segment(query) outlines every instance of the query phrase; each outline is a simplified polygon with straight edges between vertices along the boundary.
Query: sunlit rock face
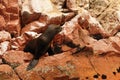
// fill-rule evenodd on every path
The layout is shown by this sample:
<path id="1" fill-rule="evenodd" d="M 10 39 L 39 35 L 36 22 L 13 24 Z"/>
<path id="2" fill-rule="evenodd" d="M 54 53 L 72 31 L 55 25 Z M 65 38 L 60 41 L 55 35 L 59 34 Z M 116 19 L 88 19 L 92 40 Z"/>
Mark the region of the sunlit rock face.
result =
<path id="1" fill-rule="evenodd" d="M 71 12 L 71 10 L 74 11 L 80 9 L 78 8 L 83 8 L 87 10 L 88 8 L 89 10 L 89 0 L 51 0 L 52 3 L 56 6 L 59 11 L 64 11 L 62 12 L 67 11 L 66 9 L 70 10 Z"/>
<path id="2" fill-rule="evenodd" d="M 0 32 L 0 56 L 1 56 L 8 50 L 10 50 L 10 44 L 11 36 L 9 32 L 3 30 L 1 31 Z"/>
<path id="3" fill-rule="evenodd" d="M 114 30 L 119 24 L 119 22 L 120 18 L 119 20 L 120 16 L 119 18 L 120 13 L 119 15 L 120 7 L 120 1 L 118 0 L 113 0 L 115 1 L 111 0 L 90 0 L 90 9 L 89 10 L 93 16 L 97 18 L 105 30 L 107 32 L 112 34 L 112 30 Z"/>
<path id="4" fill-rule="evenodd" d="M 39 0 L 25 0 L 21 6 L 22 6 L 21 12 L 22 16 L 22 22 L 23 26 L 28 23 L 34 20 L 38 20 L 42 12 L 44 14 L 53 13 L 54 12 L 53 16 L 54 14 L 55 16 L 55 12 L 58 12 L 58 15 L 60 13 L 52 3 L 50 0 L 43 0 L 45 1 Z M 38 5 L 41 4 L 43 5 Z"/>

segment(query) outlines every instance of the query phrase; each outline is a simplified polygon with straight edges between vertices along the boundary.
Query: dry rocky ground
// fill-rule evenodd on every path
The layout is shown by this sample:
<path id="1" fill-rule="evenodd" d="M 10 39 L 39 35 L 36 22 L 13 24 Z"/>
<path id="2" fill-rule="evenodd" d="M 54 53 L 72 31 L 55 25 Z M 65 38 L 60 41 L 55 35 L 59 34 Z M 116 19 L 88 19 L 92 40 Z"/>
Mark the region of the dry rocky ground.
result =
<path id="1" fill-rule="evenodd" d="M 120 0 L 0 0 L 0 80 L 120 80 L 120 23 Z M 48 57 L 47 53 L 39 59 L 39 62 L 36 67 L 29 71 L 26 71 L 26 68 L 33 56 L 31 53 L 24 52 L 23 50 L 26 44 L 31 40 L 37 37 L 43 33 L 46 29 L 49 24 L 62 24 L 62 31 L 56 35 L 51 43 L 52 49 L 55 50 L 58 48 L 64 52 L 57 54 Z M 85 47 L 83 50 L 75 54 L 72 53 L 76 51 L 76 48 L 72 48 L 66 45 L 67 41 L 71 41 L 75 44 L 79 44 L 81 48 Z"/>

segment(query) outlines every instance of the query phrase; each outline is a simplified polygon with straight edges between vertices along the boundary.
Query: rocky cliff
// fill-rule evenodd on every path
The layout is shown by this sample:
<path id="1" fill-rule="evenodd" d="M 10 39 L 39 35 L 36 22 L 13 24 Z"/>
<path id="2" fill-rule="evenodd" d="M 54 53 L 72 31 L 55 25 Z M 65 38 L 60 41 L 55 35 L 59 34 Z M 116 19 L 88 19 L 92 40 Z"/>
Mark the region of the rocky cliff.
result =
<path id="1" fill-rule="evenodd" d="M 118 0 L 0 0 L 0 80 L 119 80 L 120 78 L 120 31 L 120 1 Z M 38 37 L 45 31 L 49 24 L 62 24 L 62 31 L 56 35 L 50 44 L 52 48 L 57 54 L 49 57 L 47 53 L 39 59 L 39 62 L 36 67 L 29 71 L 26 71 L 26 68 L 33 56 L 30 52 L 24 52 L 23 50 L 26 44 L 31 40 Z M 80 47 L 82 50 L 76 53 L 77 48 L 70 47 L 68 42 L 72 42 Z"/>

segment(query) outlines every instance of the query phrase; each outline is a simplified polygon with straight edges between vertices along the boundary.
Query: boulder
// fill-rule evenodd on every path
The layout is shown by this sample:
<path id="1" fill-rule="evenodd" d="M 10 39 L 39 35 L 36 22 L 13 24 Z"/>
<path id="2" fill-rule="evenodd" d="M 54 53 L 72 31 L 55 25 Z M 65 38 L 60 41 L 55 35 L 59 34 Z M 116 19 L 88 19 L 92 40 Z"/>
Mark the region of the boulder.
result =
<path id="1" fill-rule="evenodd" d="M 2 57 L 3 61 L 3 63 L 9 64 L 12 68 L 18 67 L 18 66 L 31 60 L 33 56 L 29 53 L 26 53 L 22 51 L 9 50 L 11 51 L 6 51 Z"/>
<path id="2" fill-rule="evenodd" d="M 32 32 L 41 33 L 45 31 L 46 27 L 46 25 L 48 24 L 44 23 L 38 21 L 34 21 L 30 23 L 23 27 L 21 31 L 21 35 L 25 33 L 26 32 L 30 32 L 31 31 Z"/>
<path id="3" fill-rule="evenodd" d="M 2 56 L 6 51 L 10 50 L 10 42 L 9 41 L 5 41 L 1 43 L 0 44 L 0 56 Z"/>
<path id="4" fill-rule="evenodd" d="M 112 51 L 117 53 L 118 51 L 113 47 L 112 46 L 110 41 L 105 39 L 104 40 L 100 40 L 95 42 L 96 43 L 91 44 L 93 49 L 93 52 L 96 54 L 102 54 L 110 52 L 112 52 Z"/>
<path id="5" fill-rule="evenodd" d="M 22 19 L 22 23 L 23 27 L 24 25 L 29 23 L 35 20 L 38 20 L 42 12 L 43 13 L 52 13 L 50 12 L 55 11 L 59 12 L 57 10 L 50 0 L 46 0 L 42 1 L 38 0 L 25 0 L 22 5 L 22 11 L 21 9 Z M 39 5 L 40 4 L 42 5 Z"/>
<path id="6" fill-rule="evenodd" d="M 103 38 L 109 37 L 111 35 L 105 31 L 103 27 L 96 18 L 91 16 L 91 15 L 88 11 L 81 9 L 83 10 L 79 11 L 79 15 L 80 15 L 78 19 L 78 22 L 79 24 L 82 28 L 87 30 L 88 31 L 89 31 L 90 36 L 94 36 L 96 34 L 100 34 L 102 37 Z"/>

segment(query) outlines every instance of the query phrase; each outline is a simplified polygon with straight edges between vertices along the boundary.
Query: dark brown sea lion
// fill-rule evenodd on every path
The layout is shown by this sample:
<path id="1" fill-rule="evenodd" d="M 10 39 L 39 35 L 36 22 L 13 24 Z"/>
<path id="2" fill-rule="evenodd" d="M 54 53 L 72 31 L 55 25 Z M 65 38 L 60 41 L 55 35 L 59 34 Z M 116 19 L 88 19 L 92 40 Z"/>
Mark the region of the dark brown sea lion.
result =
<path id="1" fill-rule="evenodd" d="M 47 51 L 49 55 L 53 55 L 54 53 L 51 49 L 50 44 L 56 34 L 60 32 L 62 29 L 63 28 L 59 25 L 52 24 L 50 25 L 49 25 L 45 32 L 37 38 L 34 39 L 29 42 L 28 43 L 25 47 L 24 50 L 25 52 L 29 52 L 33 54 L 34 56 L 30 63 L 27 67 L 27 70 L 30 70 L 36 66 L 38 62 L 40 57 L 43 56 Z"/>

